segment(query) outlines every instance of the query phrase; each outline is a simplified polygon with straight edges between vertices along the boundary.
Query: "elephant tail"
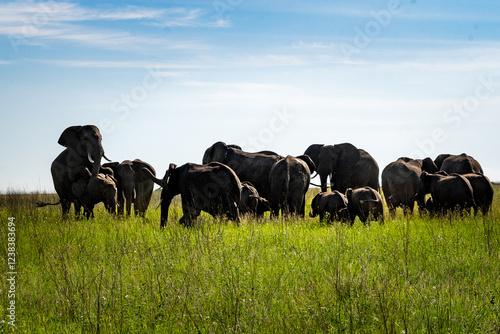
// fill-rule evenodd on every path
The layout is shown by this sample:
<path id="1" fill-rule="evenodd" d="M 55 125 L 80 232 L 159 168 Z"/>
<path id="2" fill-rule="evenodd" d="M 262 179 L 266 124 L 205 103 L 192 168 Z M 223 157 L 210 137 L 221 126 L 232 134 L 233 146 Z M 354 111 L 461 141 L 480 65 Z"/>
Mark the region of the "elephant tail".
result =
<path id="1" fill-rule="evenodd" d="M 60 201 L 56 203 L 49 203 L 38 201 L 35 202 L 36 207 L 43 207 L 51 205 L 53 206 L 58 205 L 61 203 Z"/>

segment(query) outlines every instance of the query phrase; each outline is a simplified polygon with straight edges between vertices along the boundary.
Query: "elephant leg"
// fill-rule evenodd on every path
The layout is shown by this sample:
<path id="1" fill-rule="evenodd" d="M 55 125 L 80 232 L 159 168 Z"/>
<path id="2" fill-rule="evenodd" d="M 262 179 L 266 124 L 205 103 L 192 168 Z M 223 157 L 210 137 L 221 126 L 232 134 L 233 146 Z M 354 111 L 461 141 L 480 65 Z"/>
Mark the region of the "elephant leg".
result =
<path id="1" fill-rule="evenodd" d="M 62 212 L 63 219 L 68 219 L 70 209 L 71 205 L 71 202 L 65 199 L 63 199 L 60 200 L 61 204 Z"/>

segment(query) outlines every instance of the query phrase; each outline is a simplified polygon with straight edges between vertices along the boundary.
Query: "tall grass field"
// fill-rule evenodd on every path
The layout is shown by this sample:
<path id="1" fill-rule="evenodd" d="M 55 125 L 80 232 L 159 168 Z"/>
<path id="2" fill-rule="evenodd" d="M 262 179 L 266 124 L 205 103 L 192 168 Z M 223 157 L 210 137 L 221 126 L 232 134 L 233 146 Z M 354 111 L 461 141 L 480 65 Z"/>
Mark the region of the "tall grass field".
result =
<path id="1" fill-rule="evenodd" d="M 10 194 L 0 196 L 0 242 L 2 253 L 0 264 L 0 332 L 39 333 L 500 333 L 500 187 L 496 185 L 493 209 L 488 216 L 452 215 L 436 218 L 414 214 L 406 218 L 399 209 L 394 219 L 386 212 L 385 223 L 372 222 L 365 226 L 358 219 L 352 227 L 341 223 L 321 224 L 317 218 L 256 219 L 244 217 L 240 225 L 201 214 L 196 227 L 186 228 L 176 223 L 181 215 L 180 201 L 172 205 L 167 227 L 161 231 L 158 192 L 145 217 L 113 217 L 98 205 L 94 218 L 62 221 L 60 207 L 35 208 L 36 200 L 57 201 L 57 196 L 40 194 Z M 313 195 L 318 190 L 311 190 L 308 196 L 307 212 Z"/>

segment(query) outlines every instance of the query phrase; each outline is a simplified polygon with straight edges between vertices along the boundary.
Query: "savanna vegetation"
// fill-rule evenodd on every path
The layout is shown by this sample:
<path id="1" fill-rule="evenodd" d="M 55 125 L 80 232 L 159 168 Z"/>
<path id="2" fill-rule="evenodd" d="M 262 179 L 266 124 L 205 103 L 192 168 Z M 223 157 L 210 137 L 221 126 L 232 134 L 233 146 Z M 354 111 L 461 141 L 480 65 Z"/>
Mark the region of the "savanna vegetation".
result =
<path id="1" fill-rule="evenodd" d="M 196 227 L 186 228 L 176 223 L 181 215 L 180 202 L 172 205 L 167 228 L 160 230 L 159 195 L 157 191 L 145 218 L 110 216 L 102 206 L 95 209 L 95 218 L 62 221 L 60 207 L 35 208 L 36 200 L 52 201 L 56 195 L 30 194 L 7 194 L 0 197 L 1 289 L 1 332 L 11 332 L 6 316 L 8 304 L 7 227 L 10 217 L 15 217 L 16 249 L 16 323 L 18 333 L 306 333 L 500 333 L 500 187 L 495 186 L 495 199 L 490 216 L 452 215 L 437 217 L 415 215 L 405 218 L 399 208 L 395 219 L 387 215 L 384 224 L 374 222 L 365 226 L 357 220 L 353 227 L 337 223 L 329 225 L 319 223 L 317 219 L 262 219 L 243 218 L 240 225 L 225 221 L 217 221 L 203 213 Z M 308 204 L 317 189 L 308 193 Z"/>

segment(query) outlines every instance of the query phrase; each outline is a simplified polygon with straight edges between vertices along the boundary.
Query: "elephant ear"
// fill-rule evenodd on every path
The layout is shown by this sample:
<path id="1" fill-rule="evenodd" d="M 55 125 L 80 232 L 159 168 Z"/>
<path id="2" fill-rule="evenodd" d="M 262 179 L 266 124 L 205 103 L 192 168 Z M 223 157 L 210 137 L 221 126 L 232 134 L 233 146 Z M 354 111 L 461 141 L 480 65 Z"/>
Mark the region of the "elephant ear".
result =
<path id="1" fill-rule="evenodd" d="M 223 142 L 216 142 L 211 148 L 209 155 L 209 160 L 211 160 L 207 162 L 219 162 L 224 163 L 225 160 L 227 155 L 228 149 L 229 149 L 227 145 Z"/>
<path id="2" fill-rule="evenodd" d="M 154 168 L 150 165 L 144 162 L 139 159 L 135 159 L 132 163 L 132 168 L 133 168 L 135 172 L 134 177 L 134 181 L 139 183 L 150 179 L 149 173 L 156 177 L 156 173 Z"/>
<path id="3" fill-rule="evenodd" d="M 422 160 L 422 170 L 430 173 L 434 173 L 438 171 L 438 168 L 434 162 L 431 158 L 428 157 Z"/>
<path id="4" fill-rule="evenodd" d="M 353 165 L 357 163 L 360 159 L 361 155 L 358 149 L 354 145 L 347 143 L 342 144 L 334 145 L 334 150 L 336 153 L 336 164 L 334 167 L 335 172 L 342 177 L 352 174 L 351 173 Z"/>
<path id="5" fill-rule="evenodd" d="M 80 139 L 80 134 L 82 127 L 83 126 L 71 126 L 64 130 L 59 139 L 58 142 L 61 146 L 68 147 L 76 148 L 77 144 Z"/>
<path id="6" fill-rule="evenodd" d="M 177 167 L 177 165 L 173 163 L 171 163 L 169 164 L 169 168 L 166 172 L 163 180 L 164 184 L 168 184 L 169 179 L 173 172 Z"/>
<path id="7" fill-rule="evenodd" d="M 296 158 L 301 160 L 304 161 L 307 165 L 310 171 L 310 174 L 313 174 L 316 170 L 316 166 L 312 159 L 307 155 L 304 154 L 304 155 L 297 156 Z"/>

